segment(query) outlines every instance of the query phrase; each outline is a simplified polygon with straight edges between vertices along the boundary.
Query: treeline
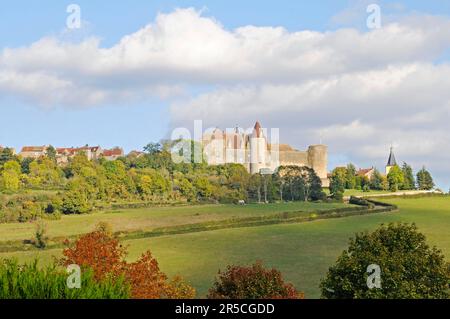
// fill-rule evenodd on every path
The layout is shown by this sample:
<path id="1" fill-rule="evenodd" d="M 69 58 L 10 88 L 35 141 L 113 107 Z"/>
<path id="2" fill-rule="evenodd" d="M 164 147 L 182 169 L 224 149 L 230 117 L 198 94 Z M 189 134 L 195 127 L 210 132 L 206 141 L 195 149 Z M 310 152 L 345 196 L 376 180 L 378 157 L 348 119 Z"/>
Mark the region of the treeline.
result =
<path id="1" fill-rule="evenodd" d="M 335 168 L 332 172 L 330 180 L 330 192 L 335 197 L 341 198 L 346 189 L 353 189 L 366 191 L 375 190 L 382 190 L 395 192 L 399 190 L 432 190 L 435 186 L 431 174 L 423 167 L 415 176 L 412 167 L 406 163 L 403 163 L 402 167 L 396 165 L 392 167 L 387 175 L 382 175 L 375 167 L 372 175 L 370 177 L 363 175 L 358 175 L 356 168 L 353 164 L 348 164 L 347 167 L 341 167 Z"/>
<path id="2" fill-rule="evenodd" d="M 291 166 L 282 167 L 273 175 L 250 175 L 243 165 L 229 164 L 209 167 L 206 163 L 173 163 L 170 145 L 153 143 L 146 146 L 144 155 L 122 157 L 112 162 L 102 159 L 95 161 L 88 160 L 84 153 L 72 157 L 66 166 L 58 167 L 53 153 L 35 160 L 21 159 L 4 149 L 0 157 L 0 189 L 3 194 L 0 198 L 0 221 L 18 221 L 22 222 L 40 217 L 49 218 L 56 218 L 61 214 L 83 214 L 116 203 L 148 203 L 161 204 L 194 202 L 237 203 L 241 201 L 270 202 L 281 200 L 302 201 L 326 199 L 320 179 L 311 168 Z M 26 190 L 54 190 L 53 194 L 35 195 L 26 194 Z"/>

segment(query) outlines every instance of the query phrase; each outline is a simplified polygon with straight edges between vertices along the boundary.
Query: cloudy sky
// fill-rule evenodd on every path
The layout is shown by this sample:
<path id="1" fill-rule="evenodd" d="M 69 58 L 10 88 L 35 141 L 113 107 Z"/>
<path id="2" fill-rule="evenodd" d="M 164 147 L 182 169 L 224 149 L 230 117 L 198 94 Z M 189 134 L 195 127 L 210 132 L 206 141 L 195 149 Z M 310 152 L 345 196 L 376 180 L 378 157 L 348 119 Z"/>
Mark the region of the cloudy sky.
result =
<path id="1" fill-rule="evenodd" d="M 399 162 L 406 161 L 418 169 L 425 164 L 445 190 L 450 186 L 450 3 L 446 1 L 317 1 L 308 3 L 297 1 L 128 1 L 120 4 L 109 1 L 31 1 L 17 0 L 0 7 L 0 106 L 2 117 L 0 128 L 0 145 L 14 146 L 51 144 L 58 146 L 92 145 L 123 146 L 126 150 L 139 149 L 148 142 L 167 137 L 175 127 L 192 128 L 193 120 L 203 120 L 204 128 L 215 126 L 227 128 L 237 125 L 247 129 L 258 119 L 266 128 L 280 128 L 280 140 L 301 149 L 321 141 L 330 147 L 330 168 L 350 162 L 360 167 L 384 166 L 392 143 Z M 376 2 L 381 10 L 381 27 L 373 29 L 367 26 L 367 6 Z M 67 6 L 75 2 L 81 10 L 81 28 L 69 28 Z"/>

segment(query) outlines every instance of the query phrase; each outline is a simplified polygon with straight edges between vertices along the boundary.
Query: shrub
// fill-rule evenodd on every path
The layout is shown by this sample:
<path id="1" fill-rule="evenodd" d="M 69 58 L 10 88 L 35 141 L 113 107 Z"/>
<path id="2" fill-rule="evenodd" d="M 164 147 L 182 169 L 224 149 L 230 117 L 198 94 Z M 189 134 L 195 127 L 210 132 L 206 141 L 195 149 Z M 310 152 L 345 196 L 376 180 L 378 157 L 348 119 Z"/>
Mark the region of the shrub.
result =
<path id="1" fill-rule="evenodd" d="M 450 266 L 446 263 L 443 254 L 436 247 L 430 248 L 426 243 L 425 236 L 417 231 L 417 227 L 413 224 L 391 224 L 387 226 L 382 226 L 373 232 L 357 234 L 355 238 L 350 240 L 349 248 L 339 257 L 335 265 L 330 268 L 326 277 L 321 283 L 322 297 L 332 299 L 362 299 L 377 298 L 398 299 L 405 298 L 409 299 L 422 298 L 449 298 Z M 381 272 L 381 289 L 369 289 L 367 283 L 368 276 L 367 267 L 373 264 L 379 265 Z"/>
<path id="2" fill-rule="evenodd" d="M 96 281 L 93 276 L 92 272 L 88 271 L 81 274 L 81 289 L 69 289 L 67 286 L 67 273 L 62 269 L 60 269 L 55 266 L 48 266 L 44 268 L 38 267 L 37 259 L 32 263 L 20 265 L 14 260 L 0 260 L 0 299 L 125 299 L 129 297 L 129 287 L 120 280 L 113 282 L 109 280 L 100 281 Z"/>
<path id="3" fill-rule="evenodd" d="M 360 206 L 365 206 L 371 209 L 375 208 L 375 204 L 363 198 L 355 197 L 356 196 L 351 196 L 349 202 L 351 204 L 352 204 Z"/>
<path id="4" fill-rule="evenodd" d="M 46 235 L 47 230 L 46 225 L 43 221 L 41 221 L 36 224 L 35 239 L 35 246 L 38 248 L 43 249 L 47 246 L 47 242 L 48 238 Z"/>
<path id="5" fill-rule="evenodd" d="M 130 285 L 131 293 L 132 297 L 138 299 L 149 299 L 170 298 L 189 299 L 195 297 L 195 290 L 177 276 L 172 282 L 169 282 L 167 277 L 164 273 L 160 271 L 158 263 L 149 250 L 145 253 L 135 262 L 131 263 L 127 263 L 125 259 L 127 254 L 126 250 L 119 242 L 116 238 L 112 237 L 111 232 L 103 229 L 105 225 L 100 225 L 94 232 L 81 236 L 72 247 L 67 248 L 63 252 L 64 257 L 61 261 L 62 265 L 77 264 L 84 268 L 91 268 L 94 274 L 94 278 L 99 281 L 107 279 L 117 280 L 123 277 L 126 283 Z"/>
<path id="6" fill-rule="evenodd" d="M 241 266 L 228 266 L 224 273 L 220 273 L 213 286 L 209 291 L 208 298 L 213 299 L 303 299 L 303 294 L 297 291 L 292 284 L 285 283 L 280 272 L 275 269 L 265 269 L 261 263 L 258 262 L 249 267 Z"/>

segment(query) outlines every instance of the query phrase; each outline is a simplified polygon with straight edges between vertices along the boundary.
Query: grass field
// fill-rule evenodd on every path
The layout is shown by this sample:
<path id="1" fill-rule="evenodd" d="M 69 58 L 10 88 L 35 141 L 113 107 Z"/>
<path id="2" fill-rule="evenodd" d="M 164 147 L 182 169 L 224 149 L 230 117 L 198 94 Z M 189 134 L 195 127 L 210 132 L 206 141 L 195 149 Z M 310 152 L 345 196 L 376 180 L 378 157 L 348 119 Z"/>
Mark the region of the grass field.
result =
<path id="1" fill-rule="evenodd" d="M 198 223 L 206 221 L 215 221 L 235 218 L 239 218 L 268 215 L 280 212 L 301 211 L 308 212 L 319 211 L 337 208 L 345 207 L 345 204 L 335 203 L 329 203 L 325 204 L 313 203 L 293 202 L 295 203 L 286 203 L 262 205 L 254 204 L 242 206 L 232 205 L 205 205 L 170 207 L 156 207 L 136 209 L 125 209 L 107 212 L 99 212 L 87 215 L 82 215 L 64 216 L 59 220 L 46 222 L 49 237 L 70 236 L 89 232 L 95 229 L 95 226 L 101 221 L 107 222 L 113 227 L 114 231 L 134 231 L 139 230 L 144 231 L 162 227 Z M 13 223 L 9 224 L 0 224 L 0 242 L 29 239 L 33 238 L 35 229 L 35 224 L 31 223 Z"/>
<path id="2" fill-rule="evenodd" d="M 170 275 L 181 274 L 196 287 L 200 298 L 205 295 L 219 269 L 229 264 L 243 264 L 261 260 L 267 265 L 280 269 L 287 279 L 306 294 L 307 299 L 320 297 L 318 286 L 330 265 L 334 263 L 338 255 L 347 247 L 348 239 L 359 231 L 372 230 L 382 223 L 397 222 L 415 222 L 431 244 L 438 246 L 450 261 L 450 196 L 412 199 L 382 199 L 401 207 L 399 212 L 322 220 L 306 223 L 229 229 L 162 237 L 131 240 L 125 242 L 129 247 L 129 260 L 136 259 L 143 251 L 150 249 L 157 258 L 163 271 Z M 21 261 L 30 260 L 37 256 L 44 262 L 49 262 L 54 255 L 60 255 L 61 250 L 49 250 L 41 252 L 23 252 L 0 254 L 0 257 L 16 257 Z"/>

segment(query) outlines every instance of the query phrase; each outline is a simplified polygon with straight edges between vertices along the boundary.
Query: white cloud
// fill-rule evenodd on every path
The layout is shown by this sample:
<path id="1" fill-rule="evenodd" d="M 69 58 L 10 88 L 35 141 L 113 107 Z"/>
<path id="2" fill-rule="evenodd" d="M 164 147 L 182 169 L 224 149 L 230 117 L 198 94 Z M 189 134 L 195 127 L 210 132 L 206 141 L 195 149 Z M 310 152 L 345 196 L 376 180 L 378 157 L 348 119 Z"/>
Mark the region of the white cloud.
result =
<path id="1" fill-rule="evenodd" d="M 153 94 L 161 87 L 165 87 L 165 95 L 170 95 L 171 87 L 177 95 L 181 86 L 240 83 L 250 84 L 272 83 L 289 84 L 326 76 L 346 74 L 379 68 L 391 64 L 425 61 L 439 56 L 450 42 L 450 20 L 426 18 L 434 23 L 417 24 L 417 19 L 413 19 L 404 24 L 392 23 L 381 29 L 365 33 L 350 28 L 324 33 L 312 31 L 289 32 L 281 27 L 261 27 L 247 26 L 228 31 L 215 19 L 203 16 L 193 9 L 179 9 L 169 14 L 159 14 L 154 22 L 132 34 L 125 36 L 114 47 L 104 48 L 97 38 L 89 38 L 79 43 L 67 42 L 57 38 L 44 38 L 28 46 L 20 48 L 5 48 L 0 55 L 0 77 L 9 79 L 7 84 L 0 84 L 0 88 L 3 92 L 34 99 L 38 103 L 52 104 L 87 105 L 103 103 L 124 96 Z M 86 95 L 73 93 L 81 87 Z"/>
<path id="2" fill-rule="evenodd" d="M 419 15 L 402 16 L 398 21 L 384 20 L 382 29 L 364 32 L 349 27 L 327 32 L 308 30 L 289 32 L 282 27 L 265 27 L 245 26 L 229 31 L 217 21 L 193 9 L 179 9 L 167 14 L 159 14 L 154 22 L 132 34 L 125 36 L 114 46 L 105 49 L 97 38 L 91 38 L 75 43 L 56 38 L 43 38 L 28 46 L 17 48 L 4 48 L 0 55 L 0 93 L 26 99 L 32 103 L 48 106 L 88 106 L 114 102 L 118 103 L 156 96 L 162 98 L 184 98 L 170 104 L 173 126 L 192 124 L 193 119 L 203 119 L 206 125 L 228 127 L 237 123 L 245 127 L 258 118 L 267 126 L 281 128 L 281 138 L 297 147 L 317 142 L 320 134 L 330 146 L 331 151 L 367 163 L 376 161 L 383 155 L 391 142 L 395 141 L 406 161 L 429 164 L 442 173 L 449 168 L 450 156 L 449 142 L 450 68 L 448 63 L 437 64 L 436 60 L 450 47 L 450 18 Z M 208 87 L 205 93 L 186 98 L 191 88 Z"/>

